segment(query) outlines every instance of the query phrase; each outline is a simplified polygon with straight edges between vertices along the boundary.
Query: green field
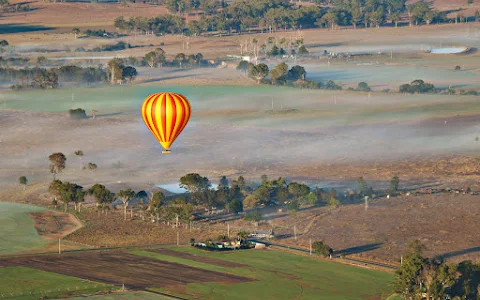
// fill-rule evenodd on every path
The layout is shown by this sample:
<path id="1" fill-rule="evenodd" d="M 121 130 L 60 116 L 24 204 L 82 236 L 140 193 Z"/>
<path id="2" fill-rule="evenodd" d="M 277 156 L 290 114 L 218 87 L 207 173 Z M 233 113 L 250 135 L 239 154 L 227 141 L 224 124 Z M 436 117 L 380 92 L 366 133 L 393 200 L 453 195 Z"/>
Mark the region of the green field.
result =
<path id="1" fill-rule="evenodd" d="M 41 248 L 47 244 L 47 240 L 39 236 L 34 226 L 34 220 L 27 214 L 30 212 L 37 212 L 44 211 L 44 208 L 14 203 L 6 203 L 0 202 L 0 254 L 9 254 L 29 250 Z"/>
<path id="2" fill-rule="evenodd" d="M 165 300 L 172 299 L 171 297 L 167 297 L 151 293 L 145 292 L 126 292 L 124 293 L 118 292 L 115 293 L 106 295 L 101 295 L 89 297 L 88 299 L 95 300 Z M 68 299 L 72 300 L 78 300 L 85 299 L 85 297 L 75 297 L 71 298 Z"/>
<path id="3" fill-rule="evenodd" d="M 7 267 L 5 268 L 0 268 L 0 299 L 4 298 L 8 299 L 23 300 L 38 299 L 45 296 L 51 299 L 55 297 L 63 298 L 72 295 L 77 295 L 93 293 L 99 291 L 116 290 L 118 287 L 82 280 L 77 278 L 43 271 L 24 267 Z"/>
<path id="4" fill-rule="evenodd" d="M 257 281 L 237 284 L 209 283 L 200 283 L 190 284 L 180 290 L 172 290 L 158 289 L 158 290 L 191 299 L 253 299 L 257 297 L 264 299 L 329 299 L 336 300 L 370 299 L 375 296 L 384 299 L 391 295 L 393 274 L 354 267 L 277 251 L 238 251 L 227 253 L 218 253 L 206 252 L 191 248 L 171 248 L 174 250 L 178 250 L 192 254 L 211 257 L 248 265 L 248 267 L 234 268 L 220 267 L 157 253 L 145 251 L 131 251 L 132 254 L 141 255 L 209 270 L 223 272 L 251 278 Z"/>

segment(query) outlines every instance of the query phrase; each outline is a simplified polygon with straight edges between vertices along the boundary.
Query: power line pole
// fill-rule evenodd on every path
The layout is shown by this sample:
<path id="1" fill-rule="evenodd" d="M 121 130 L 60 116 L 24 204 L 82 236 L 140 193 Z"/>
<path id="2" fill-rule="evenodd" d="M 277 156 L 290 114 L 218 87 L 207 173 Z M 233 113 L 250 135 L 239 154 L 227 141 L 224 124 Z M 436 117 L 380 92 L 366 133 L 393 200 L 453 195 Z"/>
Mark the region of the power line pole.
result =
<path id="1" fill-rule="evenodd" d="M 297 236 L 296 225 L 294 225 L 294 239 L 297 240 Z"/>
<path id="2" fill-rule="evenodd" d="M 227 223 L 227 235 L 230 239 L 230 230 L 229 223 Z"/>
<path id="3" fill-rule="evenodd" d="M 312 254 L 312 242 L 310 238 L 309 242 L 310 248 L 310 257 Z"/>
<path id="4" fill-rule="evenodd" d="M 58 242 L 59 240 L 58 247 L 58 253 L 61 254 L 61 238 L 59 238 Z"/>
<path id="5" fill-rule="evenodd" d="M 176 218 L 176 225 L 175 225 L 177 229 L 178 227 L 178 222 L 179 224 L 178 218 L 179 220 L 179 216 L 177 213 Z"/>
<path id="6" fill-rule="evenodd" d="M 178 247 L 180 243 L 179 242 L 179 232 L 177 229 L 177 245 Z"/>

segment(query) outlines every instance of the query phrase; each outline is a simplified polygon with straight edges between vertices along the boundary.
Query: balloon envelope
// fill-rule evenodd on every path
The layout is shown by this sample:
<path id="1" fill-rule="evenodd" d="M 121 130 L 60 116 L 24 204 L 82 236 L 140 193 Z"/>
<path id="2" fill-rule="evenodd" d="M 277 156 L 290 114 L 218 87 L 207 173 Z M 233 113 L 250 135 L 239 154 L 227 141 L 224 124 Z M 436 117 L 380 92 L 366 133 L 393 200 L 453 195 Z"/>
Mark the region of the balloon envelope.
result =
<path id="1" fill-rule="evenodd" d="M 186 98 L 180 94 L 170 93 L 158 93 L 148 96 L 144 101 L 142 107 L 142 116 L 145 123 L 148 128 L 164 148 L 168 151 L 171 145 L 186 126 L 190 118 L 191 110 L 190 104 Z"/>

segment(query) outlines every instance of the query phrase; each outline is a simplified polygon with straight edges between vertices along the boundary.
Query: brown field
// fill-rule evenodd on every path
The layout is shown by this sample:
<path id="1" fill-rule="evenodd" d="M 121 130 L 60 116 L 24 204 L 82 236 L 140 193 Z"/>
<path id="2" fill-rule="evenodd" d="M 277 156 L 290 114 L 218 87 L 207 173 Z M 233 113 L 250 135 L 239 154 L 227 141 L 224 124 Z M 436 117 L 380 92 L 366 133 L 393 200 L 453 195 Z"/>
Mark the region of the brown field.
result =
<path id="1" fill-rule="evenodd" d="M 154 252 L 177 257 L 204 263 L 223 267 L 230 268 L 244 267 L 247 265 L 227 261 L 213 258 L 195 255 L 190 254 L 182 252 L 172 250 L 168 249 L 151 249 L 150 252 Z"/>
<path id="2" fill-rule="evenodd" d="M 67 240 L 96 247 L 108 247 L 117 246 L 140 245 L 167 244 L 175 244 L 177 241 L 177 229 L 164 224 L 157 224 L 146 221 L 135 220 L 131 221 L 123 221 L 123 215 L 119 212 L 113 212 L 106 215 L 99 215 L 94 212 L 82 212 L 82 218 L 87 225 L 67 237 Z M 199 240 L 216 237 L 225 232 L 214 228 L 203 228 L 199 231 L 198 227 L 191 230 L 183 228 L 179 230 L 180 243 L 184 245 L 188 244 L 191 238 Z"/>
<path id="3" fill-rule="evenodd" d="M 480 236 L 478 229 L 480 225 L 480 196 L 444 193 L 442 194 L 393 197 L 389 199 L 383 198 L 368 202 L 370 207 L 366 211 L 363 204 L 346 205 L 335 209 L 327 208 L 320 208 L 308 209 L 298 212 L 296 216 L 286 215 L 279 218 L 273 218 L 262 226 L 266 229 L 273 226 L 276 235 L 280 237 L 274 241 L 293 246 L 301 246 L 308 250 L 309 240 L 315 241 L 322 240 L 332 247 L 337 253 L 389 261 L 398 262 L 407 244 L 414 239 L 418 239 L 427 246 L 425 254 L 431 257 L 436 256 L 443 256 L 450 261 L 458 262 L 464 260 L 480 261 L 480 250 L 478 243 Z M 297 241 L 294 240 L 293 224 L 297 224 Z"/>
<path id="4" fill-rule="evenodd" d="M 98 282 L 115 284 L 120 285 L 125 284 L 126 287 L 134 289 L 173 287 L 190 283 L 201 282 L 213 282 L 236 283 L 252 281 L 252 279 L 191 267 L 185 265 L 158 260 L 115 251 L 101 251 L 97 252 L 30 257 L 14 258 L 0 260 L 0 265 L 5 266 L 24 266 L 90 280 Z"/>

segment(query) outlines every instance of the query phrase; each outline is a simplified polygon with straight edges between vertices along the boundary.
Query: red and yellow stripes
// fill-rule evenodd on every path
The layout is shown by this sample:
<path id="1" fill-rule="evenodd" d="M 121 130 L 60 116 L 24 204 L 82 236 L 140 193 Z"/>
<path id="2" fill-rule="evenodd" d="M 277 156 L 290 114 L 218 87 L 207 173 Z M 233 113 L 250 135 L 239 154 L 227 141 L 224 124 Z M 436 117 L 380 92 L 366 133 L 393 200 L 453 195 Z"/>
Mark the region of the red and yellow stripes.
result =
<path id="1" fill-rule="evenodd" d="M 191 112 L 191 108 L 187 99 L 183 96 L 179 94 L 169 93 L 158 93 L 150 95 L 146 98 L 142 106 L 142 116 L 146 125 L 164 148 L 168 149 L 185 127 L 190 118 Z"/>

